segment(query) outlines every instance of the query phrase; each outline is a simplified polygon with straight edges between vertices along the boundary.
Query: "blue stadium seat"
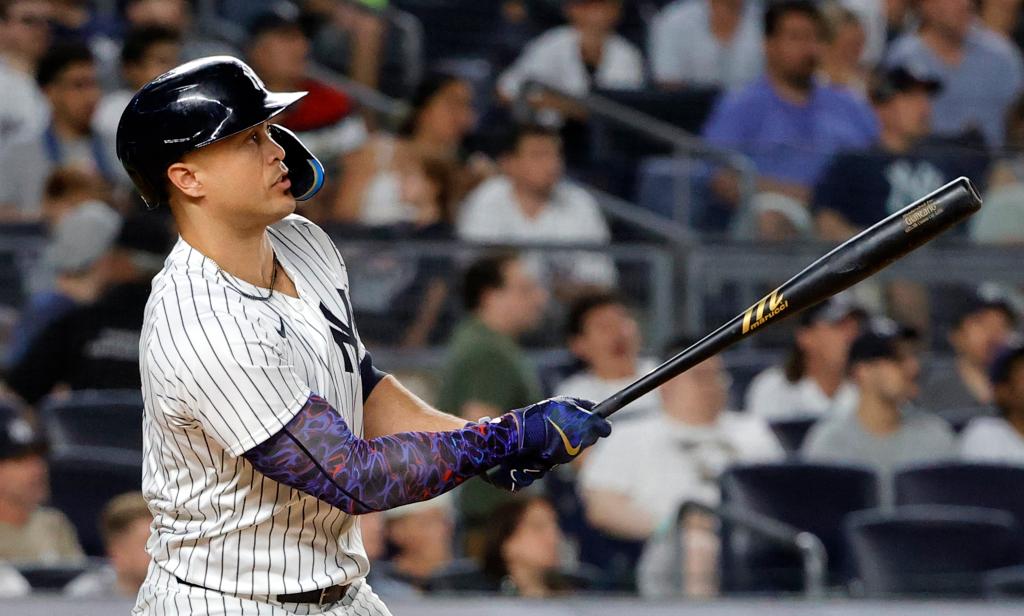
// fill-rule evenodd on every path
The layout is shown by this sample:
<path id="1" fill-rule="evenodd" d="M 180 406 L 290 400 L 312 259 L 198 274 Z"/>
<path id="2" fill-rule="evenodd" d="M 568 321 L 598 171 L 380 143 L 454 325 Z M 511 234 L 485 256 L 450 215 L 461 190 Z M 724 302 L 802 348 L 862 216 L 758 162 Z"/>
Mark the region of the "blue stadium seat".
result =
<path id="1" fill-rule="evenodd" d="M 904 468 L 894 475 L 895 505 L 920 505 L 925 504 L 969 506 L 1003 510 L 1014 516 L 1019 526 L 1024 530 L 1024 467 L 1006 465 L 956 462 L 940 462 Z"/>
<path id="2" fill-rule="evenodd" d="M 794 455 L 798 454 L 807 435 L 811 428 L 817 421 L 817 417 L 798 417 L 794 418 L 773 420 L 769 422 L 770 427 L 780 443 L 789 455 Z"/>
<path id="3" fill-rule="evenodd" d="M 51 505 L 62 511 L 71 521 L 77 532 L 80 543 L 89 556 L 101 556 L 104 552 L 98 526 L 99 513 L 109 500 L 120 494 L 141 489 L 142 461 L 141 453 L 103 448 L 78 447 L 52 453 L 49 463 L 51 491 Z"/>
<path id="4" fill-rule="evenodd" d="M 894 511 L 879 510 L 859 512 L 848 516 L 846 530 L 858 577 L 864 592 L 871 596 L 982 596 L 985 574 L 1000 568 L 1021 564 L 1024 552 L 1018 528 L 1012 516 L 1006 512 L 982 508 L 922 505 L 898 508 Z"/>
<path id="5" fill-rule="evenodd" d="M 94 561 L 78 564 L 42 565 L 19 565 L 16 570 L 30 585 L 34 591 L 48 591 L 53 592 L 60 591 L 70 582 L 87 571 L 103 565 L 100 559 L 89 559 Z"/>
<path id="6" fill-rule="evenodd" d="M 878 501 L 878 480 L 873 471 L 858 466 L 785 462 L 781 463 L 736 466 L 725 472 L 720 479 L 723 503 L 760 514 L 816 535 L 824 544 L 829 559 L 829 584 L 842 585 L 848 581 L 851 573 L 842 532 L 842 520 L 851 512 L 877 507 Z M 799 555 L 724 522 L 721 527 L 721 588 L 725 593 L 759 593 L 798 592 L 804 587 Z"/>
<path id="7" fill-rule="evenodd" d="M 141 394 L 138 390 L 94 390 L 74 392 L 70 398 L 52 397 L 46 399 L 40 407 L 40 415 L 51 445 L 56 451 L 78 447 L 100 447 L 142 452 L 142 424 L 143 402 Z"/>
<path id="8" fill-rule="evenodd" d="M 1024 598 L 1024 565 L 1020 566 L 1013 566 L 994 570 L 985 574 L 983 583 L 985 597 L 992 599 L 1005 599 L 1012 598 L 1019 599 Z"/>

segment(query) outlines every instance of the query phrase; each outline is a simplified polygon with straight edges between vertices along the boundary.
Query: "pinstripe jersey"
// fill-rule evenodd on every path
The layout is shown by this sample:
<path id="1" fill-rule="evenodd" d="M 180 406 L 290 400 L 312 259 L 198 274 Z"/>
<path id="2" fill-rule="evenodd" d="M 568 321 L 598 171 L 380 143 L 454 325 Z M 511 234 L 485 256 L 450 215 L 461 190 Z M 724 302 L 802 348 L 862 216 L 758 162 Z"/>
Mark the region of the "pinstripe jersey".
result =
<path id="1" fill-rule="evenodd" d="M 268 292 L 231 276 L 180 238 L 153 282 L 140 343 L 140 362 L 145 408 L 143 490 L 155 518 L 147 549 L 157 565 L 175 577 L 203 587 L 237 595 L 270 595 L 301 592 L 357 580 L 369 570 L 356 519 L 313 497 L 269 479 L 254 470 L 242 454 L 278 432 L 301 409 L 311 392 L 322 396 L 336 408 L 356 435 L 363 436 L 362 389 L 358 363 L 365 353 L 353 324 L 346 269 L 334 244 L 320 228 L 294 214 L 267 229 L 277 258 L 294 283 L 300 298 L 274 292 L 269 300 L 249 299 L 245 295 L 265 297 Z"/>

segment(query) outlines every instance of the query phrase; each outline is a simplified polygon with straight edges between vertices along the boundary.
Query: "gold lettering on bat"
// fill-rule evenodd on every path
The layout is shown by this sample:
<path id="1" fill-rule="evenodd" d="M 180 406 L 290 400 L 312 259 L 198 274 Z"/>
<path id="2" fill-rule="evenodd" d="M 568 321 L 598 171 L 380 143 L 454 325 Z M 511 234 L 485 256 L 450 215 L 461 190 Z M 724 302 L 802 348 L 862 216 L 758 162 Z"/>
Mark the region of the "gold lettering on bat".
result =
<path id="1" fill-rule="evenodd" d="M 761 326 L 788 308 L 788 302 L 780 291 L 777 289 L 752 306 L 745 312 L 742 327 L 742 333 L 745 334 Z"/>
<path id="2" fill-rule="evenodd" d="M 911 231 L 936 215 L 939 211 L 937 204 L 933 201 L 928 201 L 903 216 L 903 221 L 905 225 L 905 232 Z"/>

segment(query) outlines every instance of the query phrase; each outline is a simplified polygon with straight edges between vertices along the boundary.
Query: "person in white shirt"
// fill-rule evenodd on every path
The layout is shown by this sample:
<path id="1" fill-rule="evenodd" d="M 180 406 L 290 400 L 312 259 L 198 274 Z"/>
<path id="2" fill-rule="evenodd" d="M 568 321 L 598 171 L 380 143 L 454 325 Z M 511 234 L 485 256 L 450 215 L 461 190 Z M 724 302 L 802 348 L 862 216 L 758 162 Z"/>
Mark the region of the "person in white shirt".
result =
<path id="1" fill-rule="evenodd" d="M 637 89 L 643 87 L 645 80 L 643 56 L 637 48 L 614 31 L 621 14 L 621 0 L 564 0 L 563 5 L 568 25 L 553 28 L 529 43 L 511 67 L 500 75 L 497 86 L 499 95 L 507 101 L 513 101 L 526 81 L 536 80 L 572 95 L 585 95 L 594 87 L 610 89 Z M 559 121 L 563 112 L 577 113 L 549 100 L 542 99 L 539 106 L 547 108 L 547 121 Z"/>
<path id="2" fill-rule="evenodd" d="M 678 0 L 664 8 L 653 20 L 650 31 L 649 52 L 653 79 L 661 87 L 670 89 L 687 86 L 697 86 L 729 88 L 745 84 L 761 74 L 763 63 L 763 8 L 759 0 Z"/>
<path id="3" fill-rule="evenodd" d="M 49 117 L 48 104 L 34 77 L 38 63 L 50 45 L 51 40 L 49 24 L 53 14 L 53 7 L 49 0 L 9 0 L 0 3 L 0 90 L 3 94 L 3 103 L 0 107 L 0 147 L 7 143 L 28 139 L 42 132 L 46 127 Z"/>
<path id="4" fill-rule="evenodd" d="M 555 388 L 556 394 L 598 401 L 603 400 L 654 368 L 656 363 L 650 358 L 640 358 L 642 342 L 639 325 L 622 299 L 614 293 L 601 291 L 584 294 L 576 299 L 570 306 L 567 319 L 568 346 L 573 355 L 584 363 L 584 369 L 570 376 Z M 651 392 L 630 404 L 616 414 L 616 422 L 652 416 L 660 411 L 661 400 L 656 392 Z"/>
<path id="5" fill-rule="evenodd" d="M 772 366 L 756 376 L 747 390 L 745 404 L 747 411 L 768 421 L 810 416 L 818 417 L 840 411 L 848 411 L 856 406 L 857 396 L 856 388 L 849 379 L 846 369 L 849 346 L 858 333 L 861 310 L 849 302 L 846 296 L 835 296 L 801 313 L 788 359 L 783 366 Z"/>
<path id="6" fill-rule="evenodd" d="M 656 529 L 672 520 L 683 502 L 693 500 L 713 505 L 719 501 L 718 476 L 730 465 L 737 462 L 779 460 L 784 451 L 761 418 L 726 410 L 729 380 L 721 357 L 715 356 L 661 386 L 662 412 L 616 426 L 617 438 L 600 443 L 583 462 L 580 474 L 580 485 L 588 521 L 597 528 L 619 538 L 645 541 Z"/>
<path id="7" fill-rule="evenodd" d="M 1001 415 L 997 417 L 979 417 L 969 423 L 960 438 L 960 453 L 963 458 L 972 461 L 1024 465 L 1024 341 L 1018 338 L 1009 343 L 996 357 L 992 364 L 990 376 L 993 387 L 994 402 Z"/>
<path id="8" fill-rule="evenodd" d="M 555 130 L 533 125 L 519 127 L 506 145 L 500 161 L 503 173 L 484 182 L 466 197 L 457 224 L 457 235 L 465 241 L 490 244 L 518 245 L 537 244 L 607 244 L 610 240 L 610 232 L 594 197 L 582 188 L 564 180 L 564 165 L 559 134 Z M 568 251 L 545 259 L 534 257 L 528 259 L 550 286 L 565 284 L 574 285 L 613 286 L 616 279 L 614 263 L 605 255 L 590 252 Z"/>

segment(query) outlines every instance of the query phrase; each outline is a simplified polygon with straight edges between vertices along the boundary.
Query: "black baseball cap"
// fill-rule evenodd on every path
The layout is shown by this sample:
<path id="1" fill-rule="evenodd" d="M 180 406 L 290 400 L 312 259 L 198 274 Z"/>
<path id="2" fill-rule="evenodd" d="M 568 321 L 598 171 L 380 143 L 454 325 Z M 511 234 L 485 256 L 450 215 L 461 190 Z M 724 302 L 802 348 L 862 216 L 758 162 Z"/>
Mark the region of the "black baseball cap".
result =
<path id="1" fill-rule="evenodd" d="M 892 320 L 886 319 L 872 319 L 853 342 L 850 348 L 848 359 L 848 364 L 852 367 L 855 363 L 885 359 L 899 360 L 902 356 L 900 343 L 908 339 L 905 330 Z"/>
<path id="2" fill-rule="evenodd" d="M 248 34 L 250 42 L 260 36 L 270 32 L 285 32 L 302 31 L 298 13 L 293 5 L 286 4 L 258 15 L 248 24 Z"/>
<path id="3" fill-rule="evenodd" d="M 959 300 L 953 308 L 952 313 L 953 318 L 951 325 L 953 329 L 959 328 L 967 318 L 980 312 L 992 309 L 998 310 L 1004 313 L 1013 325 L 1017 324 L 1018 316 L 1016 309 L 1003 291 L 993 288 L 981 287 L 970 293 L 958 296 Z"/>
<path id="4" fill-rule="evenodd" d="M 905 66 L 896 66 L 879 71 L 872 77 L 869 87 L 869 94 L 872 101 L 877 104 L 886 102 L 898 94 L 920 89 L 925 91 L 933 97 L 942 91 L 942 83 L 937 79 L 917 72 Z"/>
<path id="5" fill-rule="evenodd" d="M 44 454 L 47 448 L 47 442 L 41 431 L 27 420 L 13 407 L 0 404 L 0 460 L 16 458 L 33 453 Z"/>
<path id="6" fill-rule="evenodd" d="M 1024 338 L 1015 335 L 1010 341 L 998 351 L 989 368 L 989 376 L 990 380 L 993 385 L 1004 383 L 1009 380 L 1011 371 L 1015 363 L 1020 360 L 1024 360 Z"/>
<path id="7" fill-rule="evenodd" d="M 849 317 L 863 318 L 867 316 L 867 311 L 855 303 L 847 293 L 840 293 L 829 298 L 804 310 L 800 315 L 799 322 L 800 326 L 808 326 L 823 322 L 831 324 L 836 324 Z"/>

